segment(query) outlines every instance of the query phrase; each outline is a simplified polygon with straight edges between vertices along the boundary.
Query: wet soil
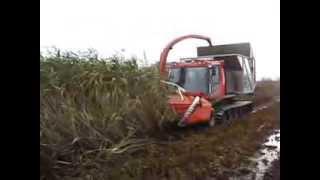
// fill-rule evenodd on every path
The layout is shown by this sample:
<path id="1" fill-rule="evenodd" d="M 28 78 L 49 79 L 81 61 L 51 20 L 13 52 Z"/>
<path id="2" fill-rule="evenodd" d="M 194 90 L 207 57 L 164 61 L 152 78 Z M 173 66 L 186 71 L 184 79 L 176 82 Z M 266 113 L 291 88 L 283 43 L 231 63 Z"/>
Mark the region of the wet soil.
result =
<path id="1" fill-rule="evenodd" d="M 274 130 L 279 128 L 279 118 L 280 106 L 279 102 L 275 102 L 267 107 L 253 113 L 242 119 L 238 119 L 230 123 L 210 128 L 206 126 L 197 126 L 169 132 L 172 137 L 167 140 L 161 140 L 162 143 L 156 143 L 147 145 L 142 149 L 136 152 L 130 153 L 124 153 L 114 157 L 103 165 L 105 173 L 100 176 L 110 180 L 117 179 L 139 180 L 143 179 L 166 180 L 172 180 L 181 179 L 185 180 L 210 179 L 222 180 L 235 179 L 260 179 L 264 172 L 257 177 L 259 173 L 258 174 L 252 166 L 261 166 L 261 163 L 255 162 L 250 159 L 261 149 L 268 149 L 272 152 L 272 144 L 265 144 L 269 137 L 274 135 Z M 92 172 L 100 173 L 103 171 L 99 168 Z M 264 164 L 265 169 L 269 167 Z M 262 152 L 267 155 L 269 152 Z M 265 163 L 270 164 L 269 160 Z M 271 146 L 269 148 L 263 145 Z"/>
<path id="2" fill-rule="evenodd" d="M 272 166 L 268 169 L 263 178 L 263 180 L 280 180 L 280 156 L 279 159 L 278 159 L 273 162 L 272 161 Z"/>
<path id="3" fill-rule="evenodd" d="M 136 156 L 140 161 L 133 164 L 127 160 L 130 171 L 143 173 L 139 175 L 137 174 L 141 179 L 237 179 L 261 179 L 265 171 L 269 166 L 272 159 L 267 159 L 270 155 L 269 151 L 278 149 L 274 145 L 267 142 L 269 137 L 273 137 L 271 141 L 276 141 L 274 129 L 279 129 L 279 123 L 278 114 L 280 110 L 279 106 L 279 102 L 274 102 L 273 104 L 254 113 L 247 117 L 235 121 L 228 125 L 223 125 L 212 128 L 195 128 L 185 129 L 183 133 L 178 133 L 174 141 L 164 144 L 154 144 L 146 146 L 145 150 Z M 261 149 L 265 156 L 258 156 L 258 161 L 251 161 L 252 157 Z M 258 166 L 259 173 L 251 167 Z M 139 169 L 142 164 L 143 170 Z M 272 152 L 272 157 L 274 157 L 274 152 Z"/>

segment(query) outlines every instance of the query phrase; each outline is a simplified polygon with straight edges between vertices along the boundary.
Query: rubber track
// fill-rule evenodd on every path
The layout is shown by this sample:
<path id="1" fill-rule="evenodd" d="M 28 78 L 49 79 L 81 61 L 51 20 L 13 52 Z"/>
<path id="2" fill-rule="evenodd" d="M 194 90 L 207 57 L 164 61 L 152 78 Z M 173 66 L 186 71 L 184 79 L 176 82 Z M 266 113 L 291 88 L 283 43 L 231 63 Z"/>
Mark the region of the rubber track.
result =
<path id="1" fill-rule="evenodd" d="M 227 121 L 235 119 L 242 117 L 242 116 L 250 113 L 253 109 L 253 102 L 249 101 L 237 101 L 232 104 L 228 105 L 227 105 L 221 108 L 216 114 L 216 119 L 218 123 L 222 123 L 225 121 Z"/>

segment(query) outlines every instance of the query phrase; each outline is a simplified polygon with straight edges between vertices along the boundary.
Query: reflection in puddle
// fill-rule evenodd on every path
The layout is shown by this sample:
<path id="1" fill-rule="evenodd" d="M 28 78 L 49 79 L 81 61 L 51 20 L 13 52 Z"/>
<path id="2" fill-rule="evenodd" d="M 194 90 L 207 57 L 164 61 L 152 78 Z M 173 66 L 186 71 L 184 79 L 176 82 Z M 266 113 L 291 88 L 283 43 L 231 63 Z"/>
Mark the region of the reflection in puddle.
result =
<path id="1" fill-rule="evenodd" d="M 258 151 L 250 160 L 252 161 L 252 166 L 247 167 L 244 169 L 247 169 L 251 172 L 244 175 L 240 175 L 232 177 L 229 177 L 229 180 L 258 180 L 262 180 L 266 172 L 270 167 L 272 164 L 272 162 L 280 157 L 280 130 L 276 130 L 272 135 L 268 137 L 266 142 L 262 145 L 263 148 Z"/>
<path id="2" fill-rule="evenodd" d="M 274 134 L 271 135 L 263 145 L 263 149 L 260 150 L 258 155 L 254 158 L 252 158 L 253 161 L 257 163 L 257 165 L 255 169 L 256 174 L 256 178 L 254 179 L 258 180 L 262 179 L 264 174 L 269 167 L 270 167 L 272 162 L 277 159 L 280 155 L 280 130 L 276 130 Z"/>

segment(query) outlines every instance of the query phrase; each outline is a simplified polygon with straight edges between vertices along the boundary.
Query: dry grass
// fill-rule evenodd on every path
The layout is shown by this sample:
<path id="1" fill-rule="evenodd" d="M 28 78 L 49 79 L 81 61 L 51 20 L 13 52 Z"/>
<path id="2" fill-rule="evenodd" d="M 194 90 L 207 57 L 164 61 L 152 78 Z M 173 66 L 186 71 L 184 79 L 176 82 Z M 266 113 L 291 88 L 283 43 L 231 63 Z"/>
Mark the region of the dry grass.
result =
<path id="1" fill-rule="evenodd" d="M 271 80 L 267 79 L 262 79 L 262 80 L 257 82 L 255 93 L 254 101 L 255 105 L 258 105 L 262 104 L 271 100 L 276 96 L 280 96 L 280 79 L 276 81 Z"/>

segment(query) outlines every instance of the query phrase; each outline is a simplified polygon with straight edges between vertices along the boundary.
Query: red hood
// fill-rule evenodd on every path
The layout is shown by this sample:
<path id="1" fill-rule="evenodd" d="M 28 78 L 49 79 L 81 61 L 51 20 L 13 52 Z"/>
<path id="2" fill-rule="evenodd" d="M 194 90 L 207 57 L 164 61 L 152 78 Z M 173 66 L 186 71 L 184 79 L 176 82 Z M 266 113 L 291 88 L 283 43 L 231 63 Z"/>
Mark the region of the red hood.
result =
<path id="1" fill-rule="evenodd" d="M 194 98 L 193 96 L 182 96 L 185 98 L 182 100 L 180 95 L 170 95 L 169 98 L 169 102 L 168 102 L 173 109 L 179 114 L 181 114 L 185 112 L 190 105 L 191 105 Z"/>

